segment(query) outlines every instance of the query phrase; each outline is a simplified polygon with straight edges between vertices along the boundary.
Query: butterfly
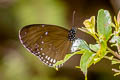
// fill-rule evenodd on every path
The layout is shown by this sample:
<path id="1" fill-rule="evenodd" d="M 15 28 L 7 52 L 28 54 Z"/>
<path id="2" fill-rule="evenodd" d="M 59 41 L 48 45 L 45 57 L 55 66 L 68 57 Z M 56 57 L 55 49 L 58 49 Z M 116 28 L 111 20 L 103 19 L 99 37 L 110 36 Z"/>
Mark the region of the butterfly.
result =
<path id="1" fill-rule="evenodd" d="M 51 67 L 58 61 L 63 60 L 65 56 L 67 53 L 71 53 L 71 47 L 73 42 L 76 38 L 75 36 L 76 32 L 76 28 L 74 27 L 73 27 L 69 30 L 59 26 L 54 25 L 42 24 L 31 24 L 33 25 L 28 25 L 22 28 L 19 32 L 19 37 L 20 41 L 26 49 L 32 53 L 36 56 L 38 56 L 41 61 Z"/>
<path id="2" fill-rule="evenodd" d="M 74 43 L 76 39 L 77 39 L 75 35 L 76 35 L 76 29 L 78 28 L 73 27 L 69 30 L 64 28 L 60 26 L 55 25 L 43 24 L 31 24 L 33 25 L 28 25 L 23 27 L 19 32 L 19 37 L 20 41 L 27 50 L 32 53 L 36 56 L 38 56 L 41 61 L 51 67 L 53 67 L 54 64 L 58 61 L 63 60 L 65 56 L 67 53 L 71 53 L 75 51 L 77 49 L 73 49 L 76 47 L 73 45 L 73 41 Z M 74 20 L 75 10 L 73 13 L 73 19 L 72 23 L 74 26 Z M 61 67 L 62 65 L 63 64 L 56 66 L 57 67 Z"/>

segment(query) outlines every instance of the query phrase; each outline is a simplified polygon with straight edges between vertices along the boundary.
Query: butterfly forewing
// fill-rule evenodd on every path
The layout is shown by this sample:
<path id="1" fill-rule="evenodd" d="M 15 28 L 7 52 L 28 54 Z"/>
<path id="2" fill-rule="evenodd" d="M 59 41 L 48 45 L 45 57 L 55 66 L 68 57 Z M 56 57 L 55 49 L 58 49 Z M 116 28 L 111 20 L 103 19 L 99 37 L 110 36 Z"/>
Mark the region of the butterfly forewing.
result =
<path id="1" fill-rule="evenodd" d="M 68 38 L 68 32 L 69 32 L 68 30 L 58 26 L 53 25 L 39 24 L 33 24 L 35 25 L 30 25 L 26 26 L 20 30 L 19 37 L 22 44 L 23 42 L 24 47 L 25 47 L 31 52 L 40 58 L 41 61 L 50 66 L 54 66 L 52 65 L 56 63 L 56 62 L 61 60 L 64 59 L 65 55 L 68 53 L 70 53 L 70 49 L 72 44 L 70 40 Z"/>

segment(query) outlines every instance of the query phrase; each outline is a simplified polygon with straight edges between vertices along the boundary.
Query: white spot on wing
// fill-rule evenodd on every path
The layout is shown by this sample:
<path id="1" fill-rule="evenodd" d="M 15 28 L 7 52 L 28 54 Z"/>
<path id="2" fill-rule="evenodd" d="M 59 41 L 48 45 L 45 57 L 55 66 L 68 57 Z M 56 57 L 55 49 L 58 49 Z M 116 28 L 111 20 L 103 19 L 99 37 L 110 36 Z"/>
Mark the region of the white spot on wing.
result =
<path id="1" fill-rule="evenodd" d="M 45 62 L 48 64 L 48 61 Z"/>
<path id="2" fill-rule="evenodd" d="M 46 60 L 48 57 L 49 56 L 45 56 Z"/>
<path id="3" fill-rule="evenodd" d="M 50 60 L 50 57 L 46 58 L 49 60 Z"/>
<path id="4" fill-rule="evenodd" d="M 42 27 L 45 27 L 45 25 L 42 25 Z"/>
<path id="5" fill-rule="evenodd" d="M 43 59 L 43 57 L 40 58 Z"/>
<path id="6" fill-rule="evenodd" d="M 49 61 L 52 62 L 54 60 L 52 59 Z"/>
<path id="7" fill-rule="evenodd" d="M 45 59 L 42 61 L 45 62 Z"/>
<path id="8" fill-rule="evenodd" d="M 48 35 L 48 32 L 45 32 L 45 35 Z"/>
<path id="9" fill-rule="evenodd" d="M 42 44 L 44 44 L 44 41 L 41 41 Z"/>
<path id="10" fill-rule="evenodd" d="M 41 55 L 38 56 L 41 57 Z"/>
<path id="11" fill-rule="evenodd" d="M 53 62 L 54 63 L 57 61 L 54 59 Z"/>
<path id="12" fill-rule="evenodd" d="M 39 52 L 39 49 L 37 49 L 37 52 Z"/>
<path id="13" fill-rule="evenodd" d="M 43 52 L 42 55 L 45 55 Z"/>
<path id="14" fill-rule="evenodd" d="M 43 48 L 40 48 L 40 50 L 43 50 Z"/>

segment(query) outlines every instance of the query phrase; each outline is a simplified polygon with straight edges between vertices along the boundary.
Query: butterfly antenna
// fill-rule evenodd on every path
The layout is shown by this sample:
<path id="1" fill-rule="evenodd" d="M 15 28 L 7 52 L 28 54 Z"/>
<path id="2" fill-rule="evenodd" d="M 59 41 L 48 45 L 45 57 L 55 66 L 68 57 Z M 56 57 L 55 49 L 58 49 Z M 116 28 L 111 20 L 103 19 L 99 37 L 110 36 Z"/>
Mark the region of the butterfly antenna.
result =
<path id="1" fill-rule="evenodd" d="M 72 26 L 75 26 L 75 20 L 74 22 L 75 17 L 75 13 L 76 11 L 74 9 L 73 13 L 72 24 Z"/>

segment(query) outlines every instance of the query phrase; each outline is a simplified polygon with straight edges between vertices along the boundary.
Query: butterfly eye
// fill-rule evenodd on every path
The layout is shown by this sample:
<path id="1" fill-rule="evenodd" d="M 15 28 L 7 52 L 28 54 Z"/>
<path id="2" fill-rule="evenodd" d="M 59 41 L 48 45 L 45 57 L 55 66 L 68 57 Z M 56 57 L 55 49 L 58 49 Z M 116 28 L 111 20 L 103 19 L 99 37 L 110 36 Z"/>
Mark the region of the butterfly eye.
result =
<path id="1" fill-rule="evenodd" d="M 70 30 L 65 29 L 61 27 L 53 25 L 41 24 L 33 24 L 35 25 L 30 25 L 26 26 L 21 29 L 19 34 L 19 38 L 21 42 L 24 46 L 28 50 L 35 55 L 38 56 L 41 61 L 49 66 L 51 66 L 52 68 L 53 64 L 54 64 L 58 61 L 63 60 L 65 56 L 67 53 L 71 53 L 72 40 L 73 42 L 75 39 L 76 30 L 73 28 Z"/>

